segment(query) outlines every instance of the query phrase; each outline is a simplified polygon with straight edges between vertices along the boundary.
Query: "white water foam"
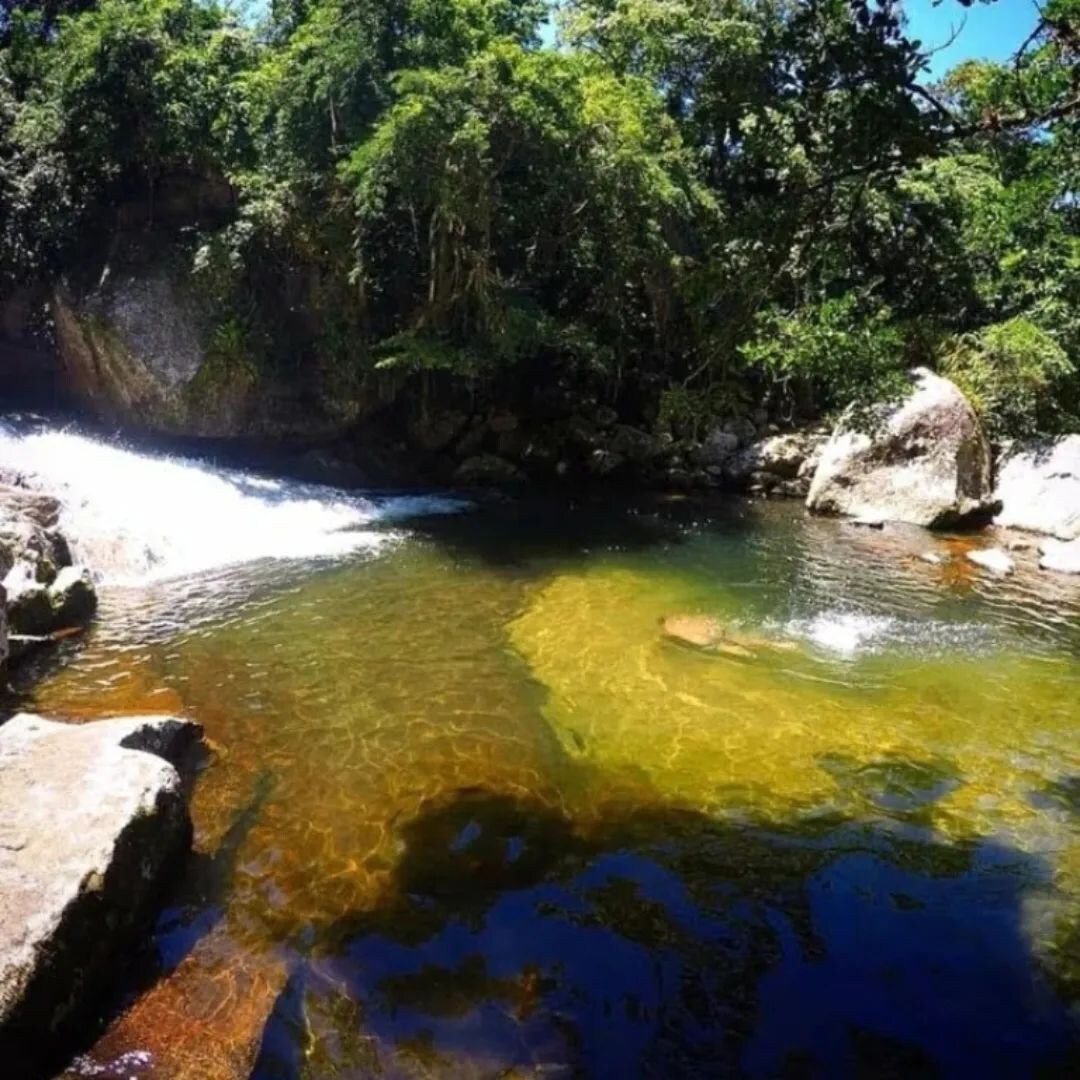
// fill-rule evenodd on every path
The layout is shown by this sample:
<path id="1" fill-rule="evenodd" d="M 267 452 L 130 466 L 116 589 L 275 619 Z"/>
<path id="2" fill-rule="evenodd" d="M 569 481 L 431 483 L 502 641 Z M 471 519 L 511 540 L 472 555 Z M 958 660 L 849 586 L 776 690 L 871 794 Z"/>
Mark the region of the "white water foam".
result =
<path id="1" fill-rule="evenodd" d="M 435 496 L 367 497 L 324 486 L 271 479 L 194 460 L 143 453 L 67 431 L 40 429 L 24 432 L 8 425 L 0 428 L 0 467 L 27 475 L 63 501 L 61 525 L 72 544 L 77 560 L 89 565 L 110 584 L 129 584 L 168 579 L 265 558 L 289 559 L 336 556 L 361 550 L 375 550 L 394 534 L 374 529 L 375 524 L 435 513 L 455 512 L 466 507 L 461 501 Z"/>

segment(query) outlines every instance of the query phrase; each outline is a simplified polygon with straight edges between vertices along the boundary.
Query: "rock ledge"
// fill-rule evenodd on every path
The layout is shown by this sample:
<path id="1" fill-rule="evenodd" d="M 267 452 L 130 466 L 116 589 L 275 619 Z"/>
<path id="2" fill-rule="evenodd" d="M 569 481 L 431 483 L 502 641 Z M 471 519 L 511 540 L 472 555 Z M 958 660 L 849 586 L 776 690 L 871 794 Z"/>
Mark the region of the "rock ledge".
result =
<path id="1" fill-rule="evenodd" d="M 109 967 L 151 915 L 160 886 L 190 845 L 191 829 L 184 786 L 176 765 L 202 734 L 198 724 L 170 717 L 130 717 L 72 726 L 21 713 L 0 727 L 0 1057 L 16 1076 L 28 1071 L 27 1057 L 47 1047 L 105 981 Z"/>

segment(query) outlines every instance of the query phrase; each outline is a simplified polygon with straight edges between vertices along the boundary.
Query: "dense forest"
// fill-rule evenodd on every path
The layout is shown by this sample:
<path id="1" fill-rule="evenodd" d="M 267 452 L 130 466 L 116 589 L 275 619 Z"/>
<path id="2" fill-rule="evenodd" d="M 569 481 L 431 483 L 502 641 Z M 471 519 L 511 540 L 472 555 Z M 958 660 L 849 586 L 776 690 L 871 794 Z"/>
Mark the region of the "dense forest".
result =
<path id="1" fill-rule="evenodd" d="M 377 394 L 459 394 L 544 408 L 545 393 L 583 400 L 643 423 L 697 429 L 714 417 L 767 407 L 778 420 L 815 416 L 887 390 L 899 373 L 920 362 L 952 375 L 999 435 L 1074 425 L 1080 396 L 1080 2 L 1049 0 L 1033 16 L 1033 31 L 1009 64 L 966 62 L 937 84 L 928 81 L 929 47 L 908 36 L 901 3 L 885 0 L 574 0 L 552 7 L 538 0 L 278 0 L 256 14 L 201 0 L 5 0 L 0 7 L 0 292 L 77 276 L 124 223 L 164 236 L 209 316 L 208 366 L 215 389 L 287 378 L 305 384 L 325 409 L 353 415 Z"/>

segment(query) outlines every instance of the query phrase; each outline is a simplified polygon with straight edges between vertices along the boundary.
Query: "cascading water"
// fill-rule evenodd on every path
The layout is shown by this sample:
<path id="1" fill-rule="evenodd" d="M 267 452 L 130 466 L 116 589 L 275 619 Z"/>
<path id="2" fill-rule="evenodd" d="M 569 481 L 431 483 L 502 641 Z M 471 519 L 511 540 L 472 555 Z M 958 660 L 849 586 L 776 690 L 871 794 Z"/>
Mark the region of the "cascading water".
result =
<path id="1" fill-rule="evenodd" d="M 375 529 L 381 523 L 460 509 L 463 502 L 435 496 L 367 497 L 324 486 L 262 477 L 196 460 L 139 452 L 68 430 L 11 423 L 0 424 L 0 467 L 24 476 L 62 500 L 61 524 L 78 558 L 109 584 L 129 584 L 168 579 L 266 558 L 313 558 L 377 548 L 393 534 Z"/>

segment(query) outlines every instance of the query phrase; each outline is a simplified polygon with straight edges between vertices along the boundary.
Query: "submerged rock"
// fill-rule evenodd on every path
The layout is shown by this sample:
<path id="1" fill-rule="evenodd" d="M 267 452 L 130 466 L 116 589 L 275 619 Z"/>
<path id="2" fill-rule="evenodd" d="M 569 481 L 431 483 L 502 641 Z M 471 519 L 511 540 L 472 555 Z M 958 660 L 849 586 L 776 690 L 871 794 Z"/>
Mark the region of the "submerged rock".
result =
<path id="1" fill-rule="evenodd" d="M 935 529 L 987 521 L 996 508 L 990 488 L 990 454 L 987 441 L 972 407 L 955 385 L 923 368 L 912 373 L 912 392 L 898 406 L 879 409 L 876 424 L 871 431 L 857 430 L 851 414 L 841 421 L 825 449 L 810 488 L 807 504 L 812 511 L 899 521 Z"/>
<path id="2" fill-rule="evenodd" d="M 789 651 L 799 648 L 796 643 L 781 641 L 733 632 L 718 619 L 712 616 L 683 614 L 664 617 L 660 622 L 663 636 L 668 640 L 706 652 L 752 660 L 761 649 Z"/>
<path id="3" fill-rule="evenodd" d="M 999 476 L 995 494 L 1002 506 L 994 522 L 998 525 L 1049 534 L 1061 540 L 1071 540 L 1080 537 L 1080 433 L 1059 438 L 1021 445 L 1006 453 L 999 467 Z"/>
<path id="4" fill-rule="evenodd" d="M 968 551 L 965 556 L 969 561 L 996 574 L 1004 576 L 1012 573 L 1015 568 L 1015 564 L 1008 554 L 999 548 L 979 549 Z"/>
<path id="5" fill-rule="evenodd" d="M 191 829 L 182 781 L 175 765 L 201 734 L 197 724 L 169 717 L 133 717 L 73 726 L 23 714 L 0 726 L 0 1048 L 6 1068 L 21 1076 L 29 1060 L 46 1051 L 56 1032 L 92 1003 L 92 994 L 106 982 L 110 966 L 150 915 L 159 887 L 189 847 Z"/>

